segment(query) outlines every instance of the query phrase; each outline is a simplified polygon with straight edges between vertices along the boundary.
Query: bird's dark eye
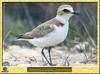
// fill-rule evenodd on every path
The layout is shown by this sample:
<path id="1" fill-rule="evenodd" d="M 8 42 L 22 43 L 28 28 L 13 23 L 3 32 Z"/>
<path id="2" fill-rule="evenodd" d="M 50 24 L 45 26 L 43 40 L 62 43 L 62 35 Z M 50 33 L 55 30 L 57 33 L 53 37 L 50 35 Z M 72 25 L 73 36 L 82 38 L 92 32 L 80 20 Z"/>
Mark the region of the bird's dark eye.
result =
<path id="1" fill-rule="evenodd" d="M 69 10 L 65 9 L 62 11 L 67 12 L 71 12 Z"/>

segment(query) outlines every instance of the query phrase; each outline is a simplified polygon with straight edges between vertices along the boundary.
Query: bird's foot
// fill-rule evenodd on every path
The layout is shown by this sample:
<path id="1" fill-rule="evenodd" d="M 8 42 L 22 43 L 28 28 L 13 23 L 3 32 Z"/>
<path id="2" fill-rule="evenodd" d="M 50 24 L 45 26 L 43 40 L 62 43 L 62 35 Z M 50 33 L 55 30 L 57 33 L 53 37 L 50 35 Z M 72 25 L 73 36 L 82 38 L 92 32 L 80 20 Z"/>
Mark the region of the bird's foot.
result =
<path id="1" fill-rule="evenodd" d="M 48 63 L 50 66 L 56 66 L 56 64 Z"/>

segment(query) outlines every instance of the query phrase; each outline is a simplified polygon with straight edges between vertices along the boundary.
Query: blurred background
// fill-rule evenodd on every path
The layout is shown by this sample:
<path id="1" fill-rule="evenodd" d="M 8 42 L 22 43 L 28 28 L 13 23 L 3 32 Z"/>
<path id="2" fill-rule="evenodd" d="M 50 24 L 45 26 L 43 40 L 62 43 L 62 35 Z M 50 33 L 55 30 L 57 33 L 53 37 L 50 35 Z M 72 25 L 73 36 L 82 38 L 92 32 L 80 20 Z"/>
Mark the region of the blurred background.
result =
<path id="1" fill-rule="evenodd" d="M 28 31 L 30 31 L 37 26 L 42 23 L 56 16 L 56 12 L 58 7 L 63 4 L 68 4 L 72 5 L 72 6 L 76 12 L 80 13 L 82 15 L 78 16 L 75 16 L 75 15 L 71 18 L 69 22 L 70 22 L 69 32 L 67 37 L 65 41 L 64 40 L 64 44 L 68 46 L 72 46 L 72 40 L 76 37 L 80 37 L 81 41 L 88 40 L 92 45 L 96 45 L 97 43 L 97 3 L 64 3 L 66 2 L 62 3 L 12 3 L 8 2 L 10 3 L 3 3 L 3 42 L 7 44 L 18 44 L 22 45 L 21 44 L 26 46 L 27 45 L 31 46 L 30 45 L 22 41 L 21 42 L 17 42 L 17 43 L 12 40 L 15 39 L 16 35 L 27 32 Z"/>
<path id="2" fill-rule="evenodd" d="M 35 55 L 40 54 L 36 51 L 34 51 L 32 50 L 34 49 L 32 45 L 27 42 L 21 41 L 15 41 L 17 35 L 30 31 L 37 26 L 42 23 L 56 16 L 57 9 L 60 5 L 65 4 L 69 4 L 73 7 L 76 12 L 80 13 L 80 15 L 78 16 L 74 15 L 69 21 L 69 31 L 66 39 L 63 44 L 59 45 L 62 47 L 58 48 L 54 48 L 64 50 L 64 54 L 65 52 L 65 51 L 70 49 L 79 51 L 75 54 L 78 56 L 75 57 L 75 56 L 76 55 L 72 53 L 70 54 L 74 56 L 73 57 L 71 61 L 71 62 L 76 60 L 74 59 L 78 57 L 78 58 L 76 61 L 76 62 L 80 62 L 82 66 L 83 65 L 82 62 L 83 62 L 88 65 L 89 64 L 90 66 L 90 62 L 92 64 L 96 64 L 97 62 L 97 3 L 88 3 L 82 2 L 84 3 L 72 2 L 73 3 L 66 2 L 62 2 L 56 3 L 58 2 L 52 3 L 36 3 L 28 2 L 28 3 L 23 2 L 17 3 L 18 2 L 13 3 L 9 2 L 3 2 L 2 7 L 3 5 L 3 49 L 6 49 L 6 51 L 3 50 L 3 57 L 4 61 L 3 65 L 8 66 L 10 62 L 11 63 L 10 65 L 18 65 L 18 64 L 19 63 L 23 64 L 23 59 L 22 60 L 22 62 L 18 61 L 18 57 L 17 59 L 17 64 L 12 63 L 16 61 L 14 59 L 13 62 L 11 62 L 12 60 L 12 58 L 9 59 L 9 57 L 12 57 L 15 59 L 17 57 L 21 54 L 21 58 L 24 55 L 25 58 L 28 57 L 33 63 L 32 59 L 34 58 L 32 56 L 37 56 Z M 26 54 L 30 55 L 32 58 L 31 59 Z M 86 51 L 85 53 L 83 52 L 82 56 L 81 54 L 83 50 L 84 51 Z M 86 59 L 83 58 L 88 58 L 88 62 Z M 61 55 L 60 55 L 56 57 L 62 56 L 62 53 Z M 62 58 L 59 58 L 58 62 L 59 64 L 59 60 Z M 32 65 L 36 65 L 36 63 L 34 64 L 30 64 Z M 53 52 L 56 53 L 57 50 Z M 9 54 L 11 56 L 8 56 L 8 52 Z M 36 58 L 40 58 L 40 56 L 39 56 Z M 13 46 L 13 45 L 17 45 L 18 46 Z M 24 63 L 27 62 L 26 60 L 24 62 Z M 66 59 L 62 59 L 65 60 L 66 62 Z M 74 51 L 73 51 L 74 53 L 76 52 Z M 79 63 L 77 64 L 81 65 Z M 31 48 L 29 49 L 26 48 Z M 38 65 L 40 66 L 39 63 Z M 94 61 L 93 59 L 94 57 Z M 81 62 L 80 61 L 81 58 Z M 85 63 L 84 61 L 85 59 Z M 25 63 L 24 65 L 26 65 Z M 33 54 L 30 54 L 31 53 Z"/>

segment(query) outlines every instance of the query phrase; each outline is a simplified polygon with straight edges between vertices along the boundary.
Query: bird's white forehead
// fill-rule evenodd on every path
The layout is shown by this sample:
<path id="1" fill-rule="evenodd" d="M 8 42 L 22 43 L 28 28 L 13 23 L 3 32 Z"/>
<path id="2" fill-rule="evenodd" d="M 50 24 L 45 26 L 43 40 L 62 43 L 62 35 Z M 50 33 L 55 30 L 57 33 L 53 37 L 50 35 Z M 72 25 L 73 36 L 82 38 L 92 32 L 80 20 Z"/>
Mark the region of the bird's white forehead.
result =
<path id="1" fill-rule="evenodd" d="M 67 9 L 73 12 L 73 9 L 71 5 L 66 4 L 64 5 L 59 6 L 58 11 L 60 11 L 64 9 Z"/>

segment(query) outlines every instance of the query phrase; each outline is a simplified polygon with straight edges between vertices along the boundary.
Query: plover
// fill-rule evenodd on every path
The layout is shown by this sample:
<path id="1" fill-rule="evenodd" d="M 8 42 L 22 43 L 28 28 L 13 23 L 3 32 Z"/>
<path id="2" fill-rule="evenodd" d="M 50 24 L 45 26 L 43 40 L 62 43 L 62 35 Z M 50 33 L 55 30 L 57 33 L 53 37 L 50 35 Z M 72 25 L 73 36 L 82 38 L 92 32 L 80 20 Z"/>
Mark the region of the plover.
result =
<path id="1" fill-rule="evenodd" d="M 17 38 L 19 40 L 23 40 L 27 41 L 33 45 L 37 47 L 39 47 L 43 48 L 41 52 L 44 57 L 49 65 L 53 65 L 52 62 L 50 52 L 52 47 L 53 47 L 61 43 L 65 40 L 68 33 L 69 26 L 69 22 L 68 22 L 70 18 L 73 14 L 79 15 L 79 13 L 74 12 L 74 11 L 71 5 L 69 5 L 65 4 L 65 5 L 58 6 L 60 7 L 58 8 L 56 17 L 52 18 L 52 19 L 41 24 L 35 28 L 31 31 L 27 32 L 23 34 L 18 35 Z M 48 60 L 44 53 L 44 49 L 47 49 L 49 54 L 49 58 Z"/>

